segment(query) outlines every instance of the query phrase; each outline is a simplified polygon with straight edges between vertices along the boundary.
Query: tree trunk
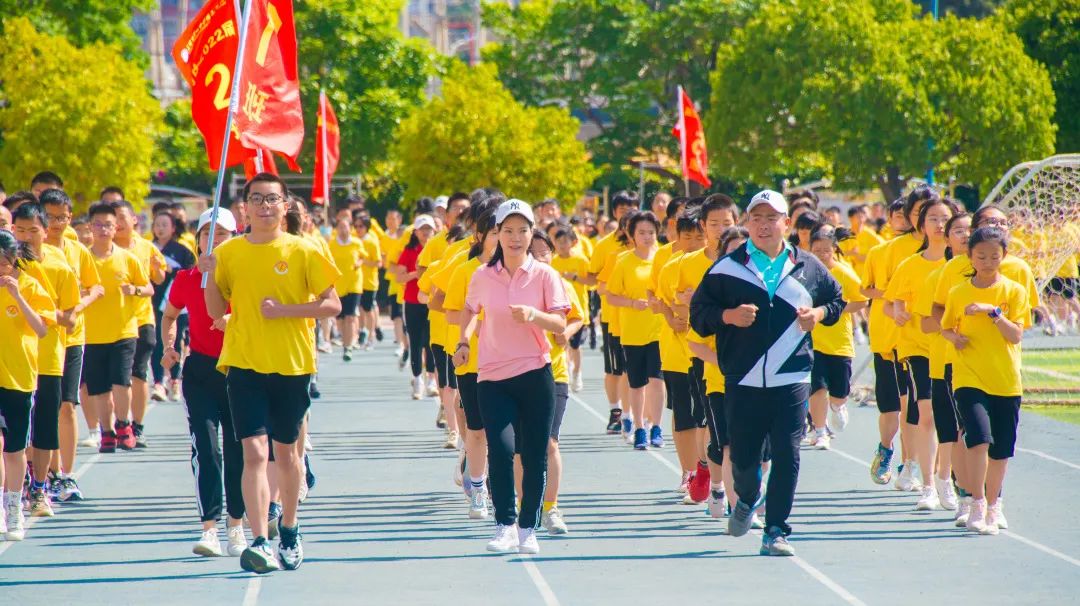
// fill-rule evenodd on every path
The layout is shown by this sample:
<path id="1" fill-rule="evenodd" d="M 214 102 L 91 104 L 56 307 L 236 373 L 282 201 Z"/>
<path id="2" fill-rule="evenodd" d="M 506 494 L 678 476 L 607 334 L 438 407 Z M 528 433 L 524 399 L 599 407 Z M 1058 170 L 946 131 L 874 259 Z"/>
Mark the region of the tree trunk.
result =
<path id="1" fill-rule="evenodd" d="M 882 194 L 887 205 L 900 197 L 906 187 L 907 179 L 900 176 L 899 167 L 894 166 L 887 167 L 884 175 L 878 175 L 875 180 Z"/>

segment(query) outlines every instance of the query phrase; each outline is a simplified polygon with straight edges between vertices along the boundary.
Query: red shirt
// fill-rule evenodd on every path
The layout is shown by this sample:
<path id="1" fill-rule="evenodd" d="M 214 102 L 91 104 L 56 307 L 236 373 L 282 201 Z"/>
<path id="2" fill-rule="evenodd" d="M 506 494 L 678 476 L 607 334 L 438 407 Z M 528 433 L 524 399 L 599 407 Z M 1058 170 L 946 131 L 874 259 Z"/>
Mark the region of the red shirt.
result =
<path id="1" fill-rule="evenodd" d="M 407 274 L 416 271 L 418 258 L 423 248 L 422 246 L 415 246 L 413 247 L 406 247 L 401 253 L 398 260 L 398 264 L 404 266 Z M 404 291 L 404 302 L 408 303 L 419 304 L 418 295 L 419 292 L 417 279 L 413 279 L 405 284 Z"/>
<path id="2" fill-rule="evenodd" d="M 224 332 L 212 328 L 212 321 L 208 314 L 201 285 L 202 273 L 196 268 L 178 271 L 168 294 L 168 303 L 179 309 L 187 309 L 189 318 L 190 348 L 195 352 L 216 358 L 220 357 L 224 338 Z"/>

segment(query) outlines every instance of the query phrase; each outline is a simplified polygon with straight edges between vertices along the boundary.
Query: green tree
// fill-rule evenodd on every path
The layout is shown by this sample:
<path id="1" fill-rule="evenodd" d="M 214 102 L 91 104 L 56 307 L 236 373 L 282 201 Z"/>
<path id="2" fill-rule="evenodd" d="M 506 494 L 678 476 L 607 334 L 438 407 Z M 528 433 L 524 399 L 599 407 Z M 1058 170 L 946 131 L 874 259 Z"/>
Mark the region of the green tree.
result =
<path id="1" fill-rule="evenodd" d="M 584 145 L 575 138 L 580 124 L 564 110 L 556 108 L 527 108 L 517 102 L 496 78 L 492 67 L 484 65 L 471 69 L 461 64 L 453 64 L 443 82 L 441 97 L 434 98 L 403 121 L 397 131 L 393 151 L 400 179 L 406 186 L 406 199 L 489 186 L 499 187 L 510 196 L 532 201 L 555 196 L 567 207 L 573 206 L 598 173 L 589 162 Z"/>
<path id="2" fill-rule="evenodd" d="M 951 14 L 961 18 L 971 17 L 978 18 L 985 18 L 990 16 L 1003 4 L 1004 0 L 936 0 L 938 4 L 939 16 Z M 931 12 L 934 0 L 916 0 L 925 12 Z"/>
<path id="3" fill-rule="evenodd" d="M 965 182 L 986 186 L 1014 163 L 1046 155 L 1054 148 L 1053 95 L 1045 69 L 1025 55 L 1018 39 L 992 20 L 918 18 L 918 8 L 902 0 L 854 0 L 841 6 L 809 0 L 774 1 L 768 4 L 718 52 L 718 65 L 712 77 L 713 111 L 706 115 L 714 171 L 736 179 L 768 180 L 769 175 L 823 169 L 842 185 L 857 187 L 878 186 L 888 200 L 899 196 L 910 177 L 921 177 L 929 167 Z"/>
<path id="4" fill-rule="evenodd" d="M 0 14 L 7 18 L 24 15 L 41 32 L 64 36 L 75 45 L 81 47 L 97 42 L 117 45 L 122 49 L 125 58 L 143 63 L 147 57 L 141 50 L 141 40 L 130 25 L 134 10 L 148 11 L 154 4 L 154 0 L 0 0 Z"/>
<path id="5" fill-rule="evenodd" d="M 1080 0 L 1011 0 L 999 14 L 1006 26 L 1020 38 L 1028 55 L 1041 62 L 1048 68 L 1056 97 L 1056 115 L 1059 128 L 1056 149 L 1063 153 L 1080 151 Z M 1024 83 L 1017 82 L 1018 87 Z"/>
<path id="6" fill-rule="evenodd" d="M 341 158 L 338 173 L 355 173 L 386 157 L 391 140 L 390 135 L 401 120 L 424 101 L 424 91 L 430 76 L 434 74 L 433 49 L 422 39 L 403 39 L 397 25 L 403 0 L 321 0 L 317 2 L 298 2 L 295 8 L 301 77 L 301 92 L 307 130 L 301 163 L 307 171 L 312 169 L 316 118 L 320 85 L 325 89 L 341 127 Z"/>
<path id="7" fill-rule="evenodd" d="M 105 185 L 119 185 L 133 202 L 140 203 L 148 191 L 147 176 L 151 173 L 154 138 L 161 124 L 161 109 L 149 92 L 141 68 L 123 58 L 117 47 L 96 43 L 78 49 L 64 38 L 37 32 L 29 20 L 20 17 L 3 20 L 4 34 L 0 39 L 0 127 L 3 139 L 0 148 L 0 168 L 7 184 L 28 184 L 34 173 L 49 169 L 63 176 L 66 188 L 76 200 L 93 200 Z"/>
<path id="8" fill-rule="evenodd" d="M 209 163 L 203 138 L 192 118 L 190 98 L 173 102 L 165 111 L 162 130 L 157 137 L 154 158 L 154 173 L 163 173 L 163 178 L 171 185 L 193 189 L 199 191 L 210 192 L 216 184 L 216 172 L 209 169 Z"/>
<path id="9" fill-rule="evenodd" d="M 531 106 L 557 105 L 571 109 L 592 136 L 586 143 L 595 163 L 603 168 L 605 184 L 626 185 L 627 180 L 638 181 L 631 160 L 636 157 L 677 157 L 677 141 L 669 134 L 677 116 L 676 89 L 680 84 L 706 112 L 710 101 L 709 75 L 714 65 L 717 47 L 746 20 L 759 1 L 733 0 L 592 0 L 585 2 L 566 0 L 528 0 L 514 8 L 502 3 L 484 4 L 484 20 L 501 41 L 484 48 L 484 58 L 497 66 L 500 79 L 519 101 Z M 678 176 L 664 170 L 654 170 L 665 177 L 680 181 Z"/>

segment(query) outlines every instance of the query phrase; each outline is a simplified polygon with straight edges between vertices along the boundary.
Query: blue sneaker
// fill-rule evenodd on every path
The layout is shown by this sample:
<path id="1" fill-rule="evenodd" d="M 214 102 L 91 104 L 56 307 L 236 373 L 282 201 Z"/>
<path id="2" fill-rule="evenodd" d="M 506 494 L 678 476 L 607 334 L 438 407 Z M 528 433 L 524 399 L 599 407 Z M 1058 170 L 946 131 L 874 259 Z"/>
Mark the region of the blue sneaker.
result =
<path id="1" fill-rule="evenodd" d="M 778 527 L 772 526 L 763 534 L 762 543 L 759 552 L 760 555 L 774 556 L 795 556 L 794 548 L 789 544 L 782 530 Z"/>
<path id="2" fill-rule="evenodd" d="M 661 427 L 653 425 L 650 430 L 650 436 L 649 441 L 652 447 L 661 448 L 664 446 L 664 439 L 662 435 L 662 431 Z"/>
<path id="3" fill-rule="evenodd" d="M 646 430 L 643 428 L 634 429 L 634 448 L 637 450 L 646 450 L 648 446 L 648 442 Z"/>
<path id="4" fill-rule="evenodd" d="M 891 461 L 894 451 L 886 448 L 883 445 L 879 444 L 870 466 L 870 472 L 872 480 L 877 484 L 882 485 L 888 484 L 891 478 Z"/>
<path id="5" fill-rule="evenodd" d="M 622 433 L 624 437 L 628 437 L 634 433 L 633 425 L 632 421 L 625 413 L 622 417 Z"/>
<path id="6" fill-rule="evenodd" d="M 278 537 L 278 522 L 283 512 L 282 506 L 275 502 L 270 502 L 268 510 L 268 523 L 267 538 L 272 540 Z"/>
<path id="7" fill-rule="evenodd" d="M 754 508 L 739 499 L 733 509 L 728 522 L 728 533 L 732 536 L 738 537 L 743 536 L 750 531 Z"/>

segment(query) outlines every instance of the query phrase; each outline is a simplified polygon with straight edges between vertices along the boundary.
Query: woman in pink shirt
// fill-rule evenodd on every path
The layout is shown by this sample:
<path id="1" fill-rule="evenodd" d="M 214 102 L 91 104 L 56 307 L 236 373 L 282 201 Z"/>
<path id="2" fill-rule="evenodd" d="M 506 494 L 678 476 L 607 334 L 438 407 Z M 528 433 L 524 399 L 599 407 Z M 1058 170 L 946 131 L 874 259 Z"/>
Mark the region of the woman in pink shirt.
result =
<path id="1" fill-rule="evenodd" d="M 565 314 L 570 306 L 561 278 L 553 268 L 535 260 L 528 252 L 532 239 L 533 215 L 530 205 L 514 198 L 501 204 L 495 214 L 499 242 L 491 261 L 472 275 L 464 309 L 459 317 L 462 333 L 454 355 L 454 364 L 467 362 L 470 336 L 478 331 L 478 371 L 477 396 L 488 444 L 489 479 L 497 526 L 495 536 L 487 545 L 488 551 L 536 554 L 539 550 L 534 530 L 539 524 L 546 477 L 548 443 L 554 414 L 555 396 L 549 345 L 545 331 L 562 332 L 566 326 Z M 523 468 L 521 516 L 516 512 L 513 464 L 516 444 Z M 478 328 L 472 318 L 482 310 L 485 315 Z"/>

